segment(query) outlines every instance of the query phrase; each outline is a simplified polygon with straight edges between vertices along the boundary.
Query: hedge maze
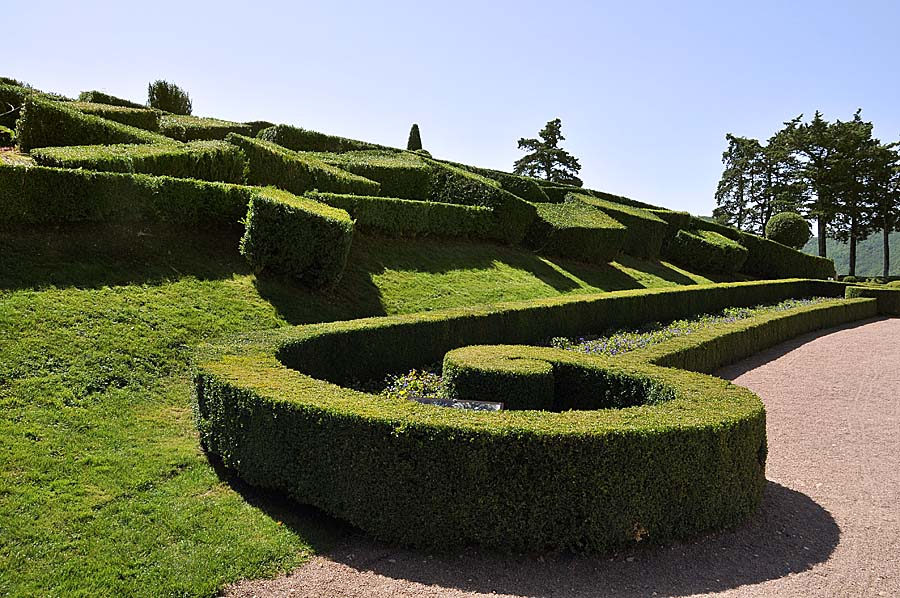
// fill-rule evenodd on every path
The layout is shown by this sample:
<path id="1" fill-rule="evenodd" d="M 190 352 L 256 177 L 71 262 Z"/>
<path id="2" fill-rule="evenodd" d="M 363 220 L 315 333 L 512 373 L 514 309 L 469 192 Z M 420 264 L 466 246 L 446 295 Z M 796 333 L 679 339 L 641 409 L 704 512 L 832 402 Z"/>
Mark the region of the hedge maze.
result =
<path id="1" fill-rule="evenodd" d="M 643 260 L 665 260 L 692 270 L 761 280 L 661 290 L 628 291 L 293 327 L 211 342 L 197 349 L 193 363 L 196 416 L 203 446 L 250 483 L 282 490 L 383 538 L 432 548 L 475 543 L 524 550 L 555 548 L 597 552 L 645 539 L 658 543 L 739 524 L 756 509 L 765 483 L 766 438 L 764 405 L 749 391 L 705 374 L 720 366 L 807 331 L 899 310 L 894 296 L 855 292 L 844 300 L 845 285 L 824 280 L 835 275 L 833 262 L 724 226 L 631 199 L 436 159 L 429 155 L 262 121 L 243 123 L 165 113 L 96 91 L 83 92 L 77 102 L 15 85 L 0 85 L 0 100 L 21 107 L 11 120 L 0 121 L 0 143 L 16 142 L 36 165 L 0 164 L 0 225 L 65 225 L 69 223 L 169 222 L 201 228 L 243 226 L 239 250 L 258 276 L 284 277 L 303 287 L 327 290 L 341 280 L 356 233 L 396 238 L 445 237 L 524 247 L 540 254 L 604 265 L 624 255 Z M 571 336 L 812 295 L 836 298 L 823 304 L 753 318 L 617 358 L 580 355 L 544 346 L 553 336 Z M 448 409 L 361 392 L 353 385 L 439 362 L 454 399 L 500 401 L 506 408 L 493 413 Z"/>

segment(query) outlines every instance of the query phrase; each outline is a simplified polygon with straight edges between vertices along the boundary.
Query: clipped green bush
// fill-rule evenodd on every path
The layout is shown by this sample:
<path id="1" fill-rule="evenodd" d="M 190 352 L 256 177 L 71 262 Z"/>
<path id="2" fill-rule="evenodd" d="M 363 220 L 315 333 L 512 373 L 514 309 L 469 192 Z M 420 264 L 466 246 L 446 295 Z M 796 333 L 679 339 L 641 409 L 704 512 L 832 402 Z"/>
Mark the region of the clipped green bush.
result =
<path id="1" fill-rule="evenodd" d="M 78 101 L 69 103 L 68 106 L 86 114 L 97 116 L 123 124 L 142 129 L 159 132 L 160 115 L 159 111 L 140 108 L 123 107 L 99 103 L 94 103 Z"/>
<path id="2" fill-rule="evenodd" d="M 560 204 L 547 203 L 535 204 L 537 215 L 533 221 L 523 241 L 523 245 L 547 255 L 569 258 L 592 263 L 606 263 L 613 260 L 623 249 L 627 228 L 602 212 L 581 202 L 571 201 Z"/>
<path id="3" fill-rule="evenodd" d="M 14 130 L 16 127 L 16 123 L 19 118 L 20 112 L 15 108 L 20 108 L 24 103 L 26 98 L 31 94 L 31 90 L 26 89 L 19 86 L 0 83 L 0 115 L 0 125 Z"/>
<path id="4" fill-rule="evenodd" d="M 380 184 L 380 194 L 386 197 L 420 200 L 426 200 L 430 195 L 432 180 L 431 168 L 421 156 L 411 152 L 389 152 L 382 150 L 370 150 L 339 153 L 318 153 L 312 155 L 327 163 Z"/>
<path id="5" fill-rule="evenodd" d="M 325 134 L 287 125 L 276 125 L 276 126 L 261 130 L 256 137 L 295 151 L 327 152 L 340 153 L 349 151 L 382 150 L 398 152 L 402 150 L 372 143 Z"/>
<path id="6" fill-rule="evenodd" d="M 66 168 L 83 168 L 96 171 L 138 173 L 234 183 L 243 183 L 245 160 L 239 148 L 225 141 L 197 141 L 185 144 L 173 143 L 160 144 L 75 146 L 33 149 L 30 153 L 39 165 Z"/>
<path id="7" fill-rule="evenodd" d="M 148 106 L 160 110 L 179 115 L 190 115 L 192 112 L 192 103 L 188 93 L 182 89 L 176 84 L 162 80 L 156 80 L 148 85 Z"/>
<path id="8" fill-rule="evenodd" d="M 232 133 L 244 135 L 249 135 L 252 129 L 251 125 L 210 118 L 204 118 L 186 115 L 166 114 L 160 118 L 159 132 L 166 136 L 183 142 L 199 140 L 222 140 Z"/>
<path id="9" fill-rule="evenodd" d="M 257 137 L 260 131 L 275 126 L 273 123 L 266 121 L 249 121 L 251 122 L 242 123 L 250 127 L 249 137 Z"/>
<path id="10" fill-rule="evenodd" d="M 246 230 L 240 244 L 240 251 L 257 273 L 276 274 L 291 277 L 308 286 L 316 288 L 336 284 L 341 278 L 350 250 L 353 232 L 353 223 L 345 211 L 273 188 L 256 191 L 250 202 L 245 223 Z"/>
<path id="11" fill-rule="evenodd" d="M 247 160 L 248 167 L 246 173 L 247 182 L 252 185 L 271 185 L 299 195 L 316 190 L 324 192 L 347 193 L 361 195 L 377 195 L 381 187 L 378 183 L 332 166 L 320 160 L 313 155 L 295 152 L 265 140 L 251 138 L 232 133 L 226 138 L 229 142 L 241 148 Z"/>
<path id="12" fill-rule="evenodd" d="M 167 222 L 204 227 L 238 225 L 244 217 L 254 188 L 229 184 L 135 174 L 95 172 L 81 169 L 66 169 L 37 166 L 20 166 L 0 163 L 0 203 L 5 207 L 0 213 L 0 224 L 58 224 L 74 222 Z"/>
<path id="13" fill-rule="evenodd" d="M 0 147 L 10 147 L 14 145 L 15 141 L 15 131 L 4 126 L 0 125 Z"/>
<path id="14" fill-rule="evenodd" d="M 494 223 L 493 212 L 489 208 L 393 198 L 310 192 L 305 195 L 315 200 L 346 211 L 354 219 L 356 228 L 359 232 L 398 237 L 418 237 L 422 236 L 459 237 L 478 239 L 487 237 Z"/>
<path id="15" fill-rule="evenodd" d="M 809 240 L 812 234 L 810 225 L 803 217 L 798 214 L 791 212 L 784 212 L 773 215 L 765 226 L 765 236 L 769 239 L 795 249 L 801 249 Z"/>
<path id="16" fill-rule="evenodd" d="M 147 109 L 146 105 L 113 96 L 96 90 L 81 92 L 78 97 L 78 102 L 84 102 L 139 109 Z"/>
<path id="17" fill-rule="evenodd" d="M 587 194 L 598 198 L 604 200 L 614 203 L 647 210 L 663 210 L 664 208 L 636 200 L 623 196 L 591 189 L 589 190 L 584 190 Z"/>
<path id="18" fill-rule="evenodd" d="M 406 150 L 413 151 L 424 149 L 423 148 L 418 124 L 414 123 L 411 128 L 409 134 L 408 141 Z"/>
<path id="19" fill-rule="evenodd" d="M 715 232 L 703 230 L 695 231 L 679 230 L 673 240 L 669 243 L 664 256 L 674 263 L 698 272 L 717 273 L 735 273 L 740 271 L 748 257 L 748 250 L 738 243 Z"/>
<path id="20" fill-rule="evenodd" d="M 34 148 L 80 145 L 166 143 L 171 141 L 158 134 L 112 121 L 96 116 L 83 113 L 65 103 L 53 102 L 31 96 L 26 99 L 17 124 L 17 138 L 22 151 L 28 151 Z"/>
<path id="21" fill-rule="evenodd" d="M 495 170 L 450 162 L 446 163 L 496 181 L 501 184 L 501 188 L 527 201 L 534 203 L 543 203 L 551 201 L 543 189 L 538 183 L 536 179 Z"/>
<path id="22" fill-rule="evenodd" d="M 663 251 L 664 253 L 669 243 L 671 243 L 680 230 L 689 230 L 691 226 L 692 217 L 690 213 L 683 211 L 675 211 L 663 209 L 648 209 L 647 211 L 666 222 L 667 226 L 666 238 L 663 244 Z"/>
<path id="23" fill-rule="evenodd" d="M 550 202 L 556 203 L 560 203 L 564 202 L 570 193 L 576 193 L 586 195 L 591 195 L 580 188 L 567 185 L 560 185 L 553 183 L 548 183 L 546 184 L 541 184 L 540 186 Z"/>
<path id="24" fill-rule="evenodd" d="M 848 299 L 859 298 L 873 298 L 877 300 L 878 313 L 883 315 L 892 316 L 900 316 L 900 289 L 892 288 L 879 288 L 855 286 L 847 286 L 845 295 Z"/>
<path id="25" fill-rule="evenodd" d="M 619 400 L 621 389 L 635 406 L 612 409 L 483 413 L 434 407 L 357 392 L 333 384 L 374 378 L 420 365 L 455 348 L 477 343 L 548 337 L 590 322 L 595 329 L 620 318 L 665 319 L 673 309 L 695 309 L 734 297 L 744 301 L 840 288 L 823 282 L 789 281 L 611 293 L 588 297 L 525 302 L 499 307 L 367 319 L 268 331 L 201 347 L 193 362 L 197 420 L 203 445 L 251 484 L 284 489 L 299 501 L 318 507 L 384 539 L 412 545 L 443 548 L 476 543 L 516 550 L 570 549 L 580 551 L 603 551 L 640 541 L 661 542 L 738 524 L 758 506 L 765 483 L 765 415 L 761 401 L 746 389 L 712 377 L 662 367 L 636 358 L 615 360 L 534 347 L 490 348 L 498 372 L 512 368 L 516 386 L 525 359 L 536 363 L 526 377 L 548 394 L 547 375 L 561 383 L 552 392 L 587 407 L 601 406 L 604 396 Z M 859 300 L 850 309 L 833 303 L 826 309 L 779 315 L 802 322 L 785 326 L 767 320 L 759 337 L 775 343 L 786 339 L 781 335 L 829 321 L 858 319 L 875 312 L 872 300 Z M 739 355 L 742 337 L 731 328 L 717 331 Z M 483 371 L 492 365 L 478 360 L 478 349 L 464 349 Z M 707 351 L 709 365 L 727 352 Z M 487 386 L 510 395 L 502 380 Z M 761 328 L 757 322 L 742 321 L 739 326 Z M 512 396 L 513 400 L 531 400 L 524 392 Z M 705 339 L 710 348 L 719 344 L 717 337 Z"/>
<path id="26" fill-rule="evenodd" d="M 663 244 L 669 232 L 669 226 L 665 221 L 647 210 L 615 203 L 588 195 L 579 193 L 569 195 L 579 201 L 599 209 L 609 216 L 622 224 L 627 228 L 624 252 L 629 255 L 640 258 L 653 259 L 659 256 Z"/>

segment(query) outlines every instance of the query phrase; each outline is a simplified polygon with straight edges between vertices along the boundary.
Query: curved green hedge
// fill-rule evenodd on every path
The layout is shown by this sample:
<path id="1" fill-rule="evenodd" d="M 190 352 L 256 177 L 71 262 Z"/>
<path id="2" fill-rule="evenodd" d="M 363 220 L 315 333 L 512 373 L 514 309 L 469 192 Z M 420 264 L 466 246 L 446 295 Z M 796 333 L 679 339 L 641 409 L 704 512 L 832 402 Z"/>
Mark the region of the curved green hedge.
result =
<path id="1" fill-rule="evenodd" d="M 668 244 L 664 255 L 673 262 L 682 266 L 691 267 L 694 271 L 716 273 L 735 273 L 740 271 L 748 257 L 748 250 L 737 242 L 715 232 L 703 230 L 695 231 L 679 230 L 675 236 Z"/>
<path id="2" fill-rule="evenodd" d="M 532 342 L 582 326 L 581 333 L 629 319 L 663 319 L 678 311 L 707 310 L 711 305 L 766 301 L 797 295 L 838 294 L 844 286 L 813 281 L 787 281 L 772 283 L 742 283 L 681 290 L 610 293 L 596 297 L 528 302 L 485 308 L 330 323 L 269 331 L 206 345 L 197 351 L 193 365 L 197 419 L 203 445 L 250 483 L 283 490 L 380 537 L 406 544 L 439 547 L 477 543 L 521 550 L 567 548 L 582 551 L 605 550 L 644 539 L 659 542 L 738 524 L 756 509 L 765 481 L 765 417 L 762 403 L 748 390 L 709 376 L 662 367 L 637 356 L 616 361 L 543 348 L 515 347 L 488 350 L 522 352 L 513 356 L 552 363 L 552 375 L 585 383 L 584 389 L 625 388 L 633 399 L 620 409 L 478 412 L 439 408 L 367 394 L 339 386 L 332 381 L 364 380 L 424 364 L 452 349 L 487 342 Z M 776 343 L 781 335 L 842 318 L 856 319 L 874 314 L 875 301 L 864 299 L 783 314 L 761 325 L 771 331 L 761 337 Z M 739 355 L 742 335 L 733 330 L 727 341 Z M 781 328 L 772 321 L 796 319 L 802 323 Z M 566 370 L 573 362 L 583 371 L 576 376 Z M 736 323 L 745 329 L 759 324 L 751 320 Z M 669 347 L 676 354 L 684 347 L 680 343 Z M 726 354 L 710 350 L 712 360 Z"/>
<path id="3" fill-rule="evenodd" d="M 81 112 L 110 120 L 138 128 L 155 132 L 159 131 L 160 118 L 161 112 L 144 107 L 140 108 L 125 107 L 101 103 L 82 101 L 67 103 L 69 106 Z"/>
<path id="4" fill-rule="evenodd" d="M 248 135 L 253 131 L 251 125 L 212 118 L 206 118 L 187 115 L 165 114 L 160 119 L 159 132 L 168 137 L 184 142 L 200 140 L 222 140 L 232 133 Z"/>
<path id="5" fill-rule="evenodd" d="M 854 286 L 848 286 L 846 289 L 846 298 L 876 298 L 878 306 L 878 312 L 883 315 L 900 316 L 900 289 L 881 288 Z"/>

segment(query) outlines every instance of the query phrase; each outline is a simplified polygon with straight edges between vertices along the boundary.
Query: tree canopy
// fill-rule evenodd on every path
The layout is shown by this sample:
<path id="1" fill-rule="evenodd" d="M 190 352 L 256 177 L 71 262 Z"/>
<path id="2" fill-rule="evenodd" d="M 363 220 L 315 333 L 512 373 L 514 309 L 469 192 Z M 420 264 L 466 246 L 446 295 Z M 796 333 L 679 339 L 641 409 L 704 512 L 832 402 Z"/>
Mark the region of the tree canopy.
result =
<path id="1" fill-rule="evenodd" d="M 149 84 L 148 89 L 148 104 L 150 107 L 181 115 L 190 115 L 192 111 L 192 103 L 188 93 L 175 84 L 162 80 L 157 80 Z"/>
<path id="2" fill-rule="evenodd" d="M 566 138 L 561 134 L 561 120 L 557 118 L 546 123 L 545 127 L 538 134 L 541 139 L 531 138 L 519 138 L 517 147 L 530 153 L 514 162 L 514 174 L 541 178 L 557 183 L 578 186 L 583 186 L 582 180 L 577 176 L 581 169 L 579 160 L 558 145 Z"/>

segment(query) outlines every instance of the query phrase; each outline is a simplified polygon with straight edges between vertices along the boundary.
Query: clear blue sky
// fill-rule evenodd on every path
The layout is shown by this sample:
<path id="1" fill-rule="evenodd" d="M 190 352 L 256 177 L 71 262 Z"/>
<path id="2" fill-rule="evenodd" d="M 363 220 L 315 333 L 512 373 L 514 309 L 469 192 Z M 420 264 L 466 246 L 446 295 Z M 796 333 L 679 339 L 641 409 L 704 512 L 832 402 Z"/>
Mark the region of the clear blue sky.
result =
<path id="1" fill-rule="evenodd" d="M 507 170 L 521 154 L 515 143 L 520 136 L 533 136 L 551 118 L 563 119 L 564 146 L 581 160 L 585 185 L 696 214 L 710 214 L 727 132 L 765 139 L 790 117 L 820 109 L 830 118 L 849 118 L 858 106 L 884 141 L 900 138 L 900 84 L 894 75 L 900 51 L 900 2 L 640 2 L 367 2 L 43 2 L 9 2 L 3 9 L 4 75 L 22 79 L 39 88 L 70 94 L 93 88 L 144 102 L 148 82 L 159 77 L 175 82 L 191 93 L 195 114 L 239 120 L 263 119 L 398 146 L 404 145 L 412 121 L 420 124 L 424 146 L 438 157 Z"/>

